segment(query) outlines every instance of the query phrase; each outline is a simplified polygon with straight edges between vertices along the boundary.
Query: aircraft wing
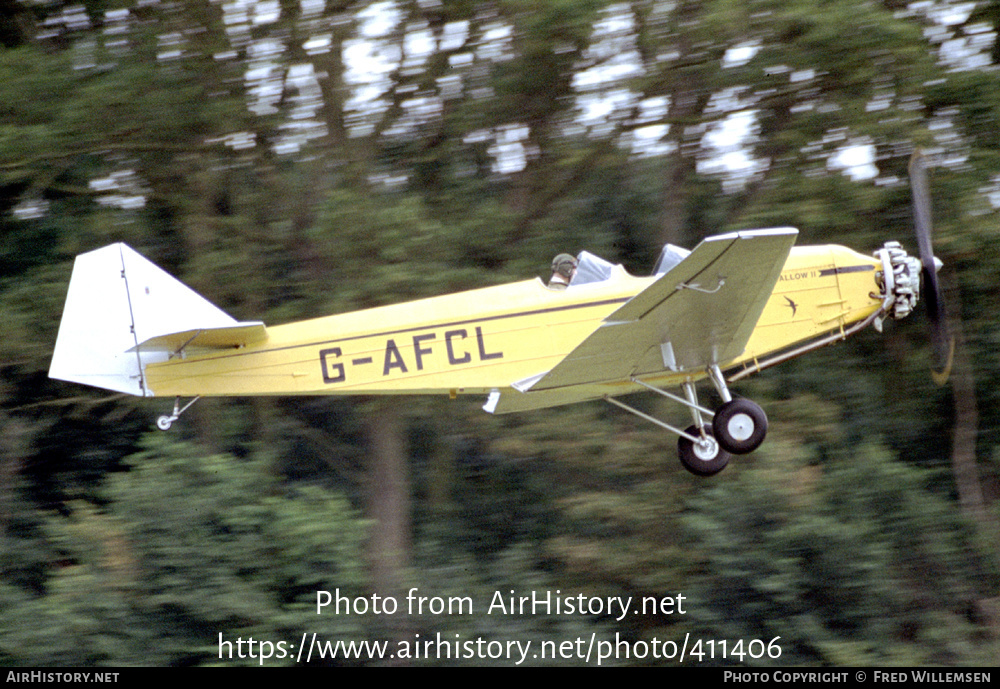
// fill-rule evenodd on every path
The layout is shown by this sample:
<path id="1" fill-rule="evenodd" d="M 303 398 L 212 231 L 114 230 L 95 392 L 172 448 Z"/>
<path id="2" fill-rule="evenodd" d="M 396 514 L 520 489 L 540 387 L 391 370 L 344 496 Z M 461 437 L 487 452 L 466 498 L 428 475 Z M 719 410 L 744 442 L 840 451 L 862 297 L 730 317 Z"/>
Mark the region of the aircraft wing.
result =
<path id="1" fill-rule="evenodd" d="M 520 391 L 533 393 L 586 384 L 626 380 L 630 377 L 666 371 L 704 370 L 707 366 L 731 361 L 742 353 L 772 292 L 798 233 L 792 227 L 732 233 L 706 238 L 682 261 L 607 317 L 597 329 L 548 372 L 513 385 Z"/>

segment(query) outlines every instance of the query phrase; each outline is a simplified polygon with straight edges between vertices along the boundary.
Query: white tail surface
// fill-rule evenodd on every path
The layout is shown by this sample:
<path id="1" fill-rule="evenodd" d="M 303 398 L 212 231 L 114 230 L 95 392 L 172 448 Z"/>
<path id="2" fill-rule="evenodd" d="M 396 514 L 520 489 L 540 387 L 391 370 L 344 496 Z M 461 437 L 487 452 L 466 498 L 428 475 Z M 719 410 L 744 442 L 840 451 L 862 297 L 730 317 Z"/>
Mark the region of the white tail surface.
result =
<path id="1" fill-rule="evenodd" d="M 140 350 L 139 345 L 151 339 L 174 333 L 225 328 L 241 325 L 237 321 L 126 245 L 118 243 L 78 256 L 75 261 L 49 374 L 53 378 L 141 396 L 151 396 L 155 393 L 146 387 L 143 376 L 144 365 L 168 359 L 170 352 Z"/>

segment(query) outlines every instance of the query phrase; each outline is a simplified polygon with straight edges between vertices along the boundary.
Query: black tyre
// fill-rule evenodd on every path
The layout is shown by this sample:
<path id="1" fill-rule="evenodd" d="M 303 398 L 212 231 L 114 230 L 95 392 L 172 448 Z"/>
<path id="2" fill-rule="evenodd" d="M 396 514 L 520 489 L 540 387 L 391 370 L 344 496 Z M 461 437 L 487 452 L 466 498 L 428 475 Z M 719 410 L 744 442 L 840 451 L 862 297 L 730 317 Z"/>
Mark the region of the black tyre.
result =
<path id="1" fill-rule="evenodd" d="M 750 400 L 739 398 L 724 404 L 716 411 L 713 421 L 714 434 L 722 448 L 731 453 L 738 454 L 746 454 L 758 448 L 767 434 L 767 417 L 762 408 Z"/>
<path id="2" fill-rule="evenodd" d="M 685 469 L 696 475 L 704 477 L 715 475 L 720 472 L 728 465 L 731 455 L 715 440 L 711 429 L 706 427 L 707 442 L 703 444 L 694 442 L 683 437 L 679 437 L 678 448 L 679 458 Z M 692 425 L 686 431 L 689 435 L 700 436 L 700 429 Z"/>

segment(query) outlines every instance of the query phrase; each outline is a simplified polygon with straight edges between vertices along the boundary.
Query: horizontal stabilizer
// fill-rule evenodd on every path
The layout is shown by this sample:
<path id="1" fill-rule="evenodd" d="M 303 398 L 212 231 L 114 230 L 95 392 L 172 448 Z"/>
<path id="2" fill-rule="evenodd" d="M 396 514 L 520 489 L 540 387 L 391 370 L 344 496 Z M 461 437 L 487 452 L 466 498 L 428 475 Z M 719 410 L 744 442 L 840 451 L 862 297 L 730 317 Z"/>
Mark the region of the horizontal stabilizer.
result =
<path id="1" fill-rule="evenodd" d="M 262 321 L 240 322 L 233 326 L 194 329 L 152 337 L 129 350 L 141 352 L 165 352 L 173 355 L 189 349 L 221 349 L 238 348 L 262 342 L 267 339 L 267 331 Z"/>

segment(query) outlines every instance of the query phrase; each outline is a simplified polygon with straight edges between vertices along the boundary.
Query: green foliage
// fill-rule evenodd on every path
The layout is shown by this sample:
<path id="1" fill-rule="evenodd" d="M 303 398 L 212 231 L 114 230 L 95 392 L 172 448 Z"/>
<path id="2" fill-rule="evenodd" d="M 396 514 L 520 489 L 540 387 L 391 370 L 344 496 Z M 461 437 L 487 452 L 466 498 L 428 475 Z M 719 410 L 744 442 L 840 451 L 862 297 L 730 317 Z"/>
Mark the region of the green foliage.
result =
<path id="1" fill-rule="evenodd" d="M 839 0 L 462 2 L 402 3 L 371 25 L 364 18 L 381 3 L 281 3 L 276 17 L 238 16 L 227 3 L 4 3 L 0 27 L 0 315 L 6 327 L 0 358 L 0 665 L 218 664 L 218 635 L 292 640 L 307 631 L 335 641 L 449 633 L 490 639 L 673 638 L 690 629 L 711 638 L 781 638 L 783 664 L 988 664 L 996 632 L 988 612 L 997 591 L 995 530 L 959 520 L 953 467 L 957 393 L 927 384 L 920 316 L 772 371 L 739 387 L 767 407 L 772 431 L 766 445 L 706 483 L 676 466 L 675 438 L 598 403 L 497 419 L 464 402 L 408 401 L 393 425 L 410 480 L 399 501 L 412 506 L 413 566 L 395 574 L 427 595 L 489 597 L 498 589 L 689 597 L 688 615 L 633 616 L 628 619 L 425 615 L 407 621 L 313 614 L 311 600 L 321 588 L 361 597 L 376 589 L 368 522 L 358 516 L 382 480 L 373 470 L 378 402 L 345 399 L 204 401 L 178 424 L 187 441 L 145 436 L 156 405 L 48 381 L 46 374 L 74 254 L 125 240 L 236 317 L 277 323 L 545 274 L 554 253 L 587 249 L 646 274 L 665 240 L 688 244 L 719 231 L 781 224 L 800 227 L 802 241 L 840 242 L 867 252 L 894 238 L 912 246 L 905 161 L 916 146 L 931 154 L 936 236 L 977 402 L 972 455 L 989 513 L 1000 477 L 1000 302 L 996 288 L 1000 94 L 992 70 L 941 62 L 941 36 L 983 37 L 975 16 L 997 23 L 988 4 L 962 26 L 934 24 L 919 6 Z M 851 179 L 835 157 L 854 144 L 874 147 L 877 179 Z M 729 116 L 751 111 L 753 124 L 739 151 L 709 144 Z M 362 76 L 345 58 L 367 41 L 387 60 Z M 682 427 L 689 415 L 656 399 L 634 402 Z M 721 153 L 744 154 L 753 172 L 726 171 Z"/>
<path id="2" fill-rule="evenodd" d="M 497 658 L 435 657 L 412 663 L 416 665 L 478 666 L 588 666 L 586 654 L 580 652 L 580 639 L 587 644 L 611 644 L 615 639 L 609 619 L 587 614 L 559 614 L 540 605 L 537 609 L 514 612 L 510 603 L 511 598 L 538 596 L 537 600 L 554 600 L 555 596 L 576 595 L 581 592 L 598 595 L 598 591 L 590 589 L 568 591 L 558 579 L 540 568 L 536 549 L 528 544 L 516 545 L 499 552 L 488 562 L 474 560 L 461 550 L 445 545 L 432 534 L 423 540 L 417 555 L 418 570 L 414 584 L 420 596 L 454 602 L 449 614 L 447 607 L 439 614 L 430 614 L 426 605 L 423 613 L 410 616 L 412 638 L 437 640 L 438 633 L 444 641 L 482 640 L 486 643 L 505 645 L 512 641 L 530 645 L 530 653 L 523 660 L 517 651 Z M 555 657 L 549 649 L 561 647 L 566 652 L 566 643 L 571 645 L 572 653 Z M 620 665 L 620 659 L 611 658 L 602 661 L 602 665 Z M 589 665 L 597 665 L 596 653 L 592 653 Z M 465 607 L 459 609 L 459 600 Z"/>
<path id="3" fill-rule="evenodd" d="M 142 450 L 126 460 L 131 470 L 110 478 L 101 509 L 82 502 L 70 503 L 68 516 L 49 515 L 44 522 L 48 544 L 60 554 L 53 561 L 44 596 L 32 596 L 8 584 L 3 591 L 8 603 L 0 619 L 0 651 L 9 663 L 36 665 L 182 665 L 218 662 L 218 639 L 254 636 L 275 641 L 296 638 L 308 630 L 332 638 L 361 638 L 366 633 L 351 616 L 316 618 L 316 590 L 338 590 L 349 596 L 365 595 L 361 561 L 362 525 L 342 497 L 314 486 L 285 487 L 269 472 L 264 458 L 239 460 L 227 455 L 206 455 L 194 446 L 151 435 Z"/>
<path id="4" fill-rule="evenodd" d="M 998 572 L 972 536 L 970 525 L 957 518 L 948 502 L 926 493 L 923 474 L 867 445 L 841 457 L 823 472 L 786 462 L 775 475 L 761 469 L 741 473 L 735 483 L 721 483 L 697 496 L 683 520 L 691 539 L 689 544 L 704 559 L 690 589 L 696 627 L 710 637 L 738 639 L 781 637 L 782 656 L 769 664 L 832 664 L 837 665 L 936 664 L 958 665 L 983 662 L 993 651 L 981 638 L 979 601 L 995 592 Z"/>
<path id="5" fill-rule="evenodd" d="M 317 246 L 317 250 L 328 261 L 336 282 L 329 295 L 340 302 L 339 308 L 328 307 L 329 312 L 380 305 L 408 298 L 444 292 L 454 276 L 447 268 L 457 248 L 443 225 L 432 218 L 417 199 L 411 197 L 358 195 L 347 191 L 329 197 L 320 215 L 319 222 L 310 237 Z"/>

